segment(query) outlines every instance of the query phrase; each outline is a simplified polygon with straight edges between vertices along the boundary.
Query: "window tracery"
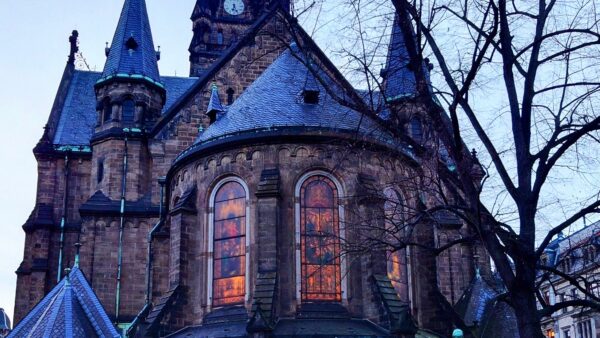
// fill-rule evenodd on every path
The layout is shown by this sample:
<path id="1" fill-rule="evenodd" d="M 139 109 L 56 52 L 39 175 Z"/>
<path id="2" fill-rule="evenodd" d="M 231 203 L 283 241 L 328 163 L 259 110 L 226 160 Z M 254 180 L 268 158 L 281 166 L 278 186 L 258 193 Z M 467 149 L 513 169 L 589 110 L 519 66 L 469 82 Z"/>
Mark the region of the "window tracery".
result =
<path id="1" fill-rule="evenodd" d="M 246 193 L 244 187 L 238 181 L 229 181 L 219 187 L 214 197 L 213 242 L 213 256 L 212 301 L 213 306 L 231 305 L 244 303 L 246 290 Z"/>
<path id="2" fill-rule="evenodd" d="M 341 281 L 342 277 L 340 257 L 340 223 L 338 205 L 338 191 L 335 185 L 329 178 L 319 175 L 315 175 L 303 182 L 300 191 L 300 231 L 301 295 L 302 301 L 341 301 L 342 295 Z"/>

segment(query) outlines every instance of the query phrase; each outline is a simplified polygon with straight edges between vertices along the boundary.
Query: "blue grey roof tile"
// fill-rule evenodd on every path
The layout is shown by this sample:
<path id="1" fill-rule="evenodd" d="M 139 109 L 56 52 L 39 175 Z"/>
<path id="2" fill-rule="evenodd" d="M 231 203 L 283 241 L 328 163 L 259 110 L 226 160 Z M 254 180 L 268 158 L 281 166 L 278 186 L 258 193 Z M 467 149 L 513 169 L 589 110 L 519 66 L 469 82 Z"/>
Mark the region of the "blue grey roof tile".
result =
<path id="1" fill-rule="evenodd" d="M 154 46 L 145 0 L 126 0 L 124 4 L 117 28 L 115 33 L 102 76 L 101 81 L 119 74 L 124 75 L 133 75 L 142 76 L 148 80 L 155 83 L 160 83 L 160 78 L 157 60 L 157 55 Z"/>
<path id="2" fill-rule="evenodd" d="M 96 72 L 75 71 L 63 106 L 56 132 L 54 136 L 54 144 L 61 145 L 88 145 L 95 126 L 97 121 L 96 106 L 96 98 L 94 88 L 95 82 L 99 79 L 101 74 Z"/>
<path id="3" fill-rule="evenodd" d="M 484 318 L 486 308 L 489 302 L 491 302 L 494 298 L 498 296 L 498 292 L 491 287 L 478 273 L 469 286 L 465 291 L 455 306 L 455 309 L 467 325 L 471 326 L 480 324 Z"/>
<path id="4" fill-rule="evenodd" d="M 17 326 L 8 337 L 82 337 L 121 337 L 111 322 L 100 302 L 79 268 L 75 267 L 69 274 L 50 291 Z"/>
<path id="5" fill-rule="evenodd" d="M 62 109 L 53 142 L 55 145 L 88 146 L 97 121 L 96 108 L 96 98 L 94 89 L 94 85 L 102 75 L 98 72 L 80 71 L 75 71 Z M 162 77 L 161 81 L 164 85 L 167 93 L 164 111 L 168 110 L 178 98 L 186 92 L 197 80 L 197 78 L 171 77 Z"/>
<path id="6" fill-rule="evenodd" d="M 410 58 L 406 46 L 406 42 L 404 38 L 403 33 L 398 22 L 397 16 L 393 25 L 387 58 L 387 62 L 384 75 L 385 79 L 385 92 L 386 100 L 389 102 L 401 99 L 414 97 L 416 94 L 416 80 L 414 72 L 409 68 Z M 424 74 L 429 78 L 429 72 L 423 64 Z"/>
<path id="7" fill-rule="evenodd" d="M 223 106 L 222 106 L 218 92 L 218 88 L 216 84 L 213 84 L 212 87 L 211 91 L 211 95 L 207 109 L 207 112 L 215 111 L 218 112 L 223 112 L 224 110 Z"/>
<path id="8" fill-rule="evenodd" d="M 10 330 L 11 328 L 11 323 L 10 319 L 4 310 L 5 309 L 0 308 L 0 331 L 5 330 Z"/>
<path id="9" fill-rule="evenodd" d="M 361 135 L 381 136 L 381 132 L 373 121 L 365 117 L 361 118 L 360 113 L 338 103 L 325 89 L 322 84 L 312 80 L 309 69 L 294 55 L 288 49 L 256 79 L 228 109 L 226 114 L 210 126 L 198 137 L 196 144 L 204 143 L 215 139 L 219 139 L 244 132 L 255 132 L 283 127 L 313 127 L 354 132 L 359 131 Z M 302 94 L 308 82 L 311 90 L 319 90 L 319 102 L 315 104 L 304 103 Z M 333 80 L 320 71 L 324 76 L 324 82 L 333 82 Z M 336 85 L 331 85 L 332 90 L 336 90 Z"/>

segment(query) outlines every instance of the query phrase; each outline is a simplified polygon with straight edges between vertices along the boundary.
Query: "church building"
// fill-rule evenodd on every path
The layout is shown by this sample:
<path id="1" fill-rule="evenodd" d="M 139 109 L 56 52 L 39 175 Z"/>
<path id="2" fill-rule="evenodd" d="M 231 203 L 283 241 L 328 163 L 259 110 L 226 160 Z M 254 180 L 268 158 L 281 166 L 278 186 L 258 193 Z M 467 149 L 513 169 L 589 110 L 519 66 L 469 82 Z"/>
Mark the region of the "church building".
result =
<path id="1" fill-rule="evenodd" d="M 290 0 L 197 0 L 191 15 L 193 38 L 189 46 L 190 77 L 162 76 L 159 71 L 160 52 L 155 49 L 145 0 L 125 0 L 102 73 L 76 68 L 78 32 L 70 37 L 71 51 L 44 133 L 33 151 L 39 168 L 36 203 L 23 228 L 26 235 L 24 256 L 17 272 L 14 338 L 34 332 L 70 332 L 71 336 L 186 337 L 379 337 L 448 336 L 456 324 L 447 313 L 459 300 L 471 283 L 489 273 L 489 261 L 479 242 L 458 244 L 439 254 L 430 249 L 470 235 L 470 231 L 459 218 L 442 212 L 416 218 L 409 215 L 437 204 L 434 186 L 451 196 L 458 196 L 454 164 L 427 122 L 427 115 L 414 101 L 416 86 L 400 25 L 394 23 L 381 91 L 355 90 L 293 17 Z M 364 239 L 388 238 L 391 233 L 418 245 L 390 249 Z M 481 180 L 481 173 L 474 169 L 473 180 Z"/>

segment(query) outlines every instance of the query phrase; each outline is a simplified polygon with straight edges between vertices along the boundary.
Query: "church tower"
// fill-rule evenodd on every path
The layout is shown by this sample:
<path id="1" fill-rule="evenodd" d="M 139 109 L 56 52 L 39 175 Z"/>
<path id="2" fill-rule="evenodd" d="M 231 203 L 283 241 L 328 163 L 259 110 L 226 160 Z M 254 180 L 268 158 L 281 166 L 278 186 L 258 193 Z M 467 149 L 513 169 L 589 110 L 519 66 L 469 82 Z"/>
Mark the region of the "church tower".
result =
<path id="1" fill-rule="evenodd" d="M 191 19 L 193 23 L 193 38 L 189 48 L 191 65 L 190 76 L 199 76 L 213 64 L 224 52 L 230 46 L 241 38 L 247 29 L 261 17 L 266 11 L 277 6 L 282 6 L 286 12 L 290 12 L 290 0 L 197 0 Z"/>
<path id="2" fill-rule="evenodd" d="M 160 116 L 166 97 L 165 87 L 161 82 L 158 68 L 159 52 L 155 51 L 145 0 L 126 0 L 119 21 L 111 46 L 106 48 L 107 60 L 101 77 L 95 84 L 97 103 L 97 123 L 92 140 L 95 172 L 92 179 L 92 191 L 100 190 L 111 199 L 120 199 L 123 193 L 121 185 L 123 160 L 119 150 L 125 147 L 124 140 L 128 141 L 128 149 L 130 153 L 128 183 L 137 188 L 127 192 L 128 199 L 138 200 L 147 190 L 149 183 L 144 181 L 144 158 L 146 158 L 144 140 L 146 131 L 152 126 Z"/>

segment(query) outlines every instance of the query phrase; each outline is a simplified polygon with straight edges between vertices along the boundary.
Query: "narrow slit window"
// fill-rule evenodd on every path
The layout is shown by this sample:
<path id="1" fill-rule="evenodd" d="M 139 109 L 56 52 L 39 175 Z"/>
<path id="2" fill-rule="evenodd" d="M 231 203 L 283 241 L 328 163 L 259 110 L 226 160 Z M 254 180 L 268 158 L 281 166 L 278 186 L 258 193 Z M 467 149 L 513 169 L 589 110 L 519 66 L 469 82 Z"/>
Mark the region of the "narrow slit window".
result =
<path id="1" fill-rule="evenodd" d="M 111 120 L 112 120 L 112 106 L 109 100 L 105 100 L 103 103 L 103 122 L 107 122 Z"/>

